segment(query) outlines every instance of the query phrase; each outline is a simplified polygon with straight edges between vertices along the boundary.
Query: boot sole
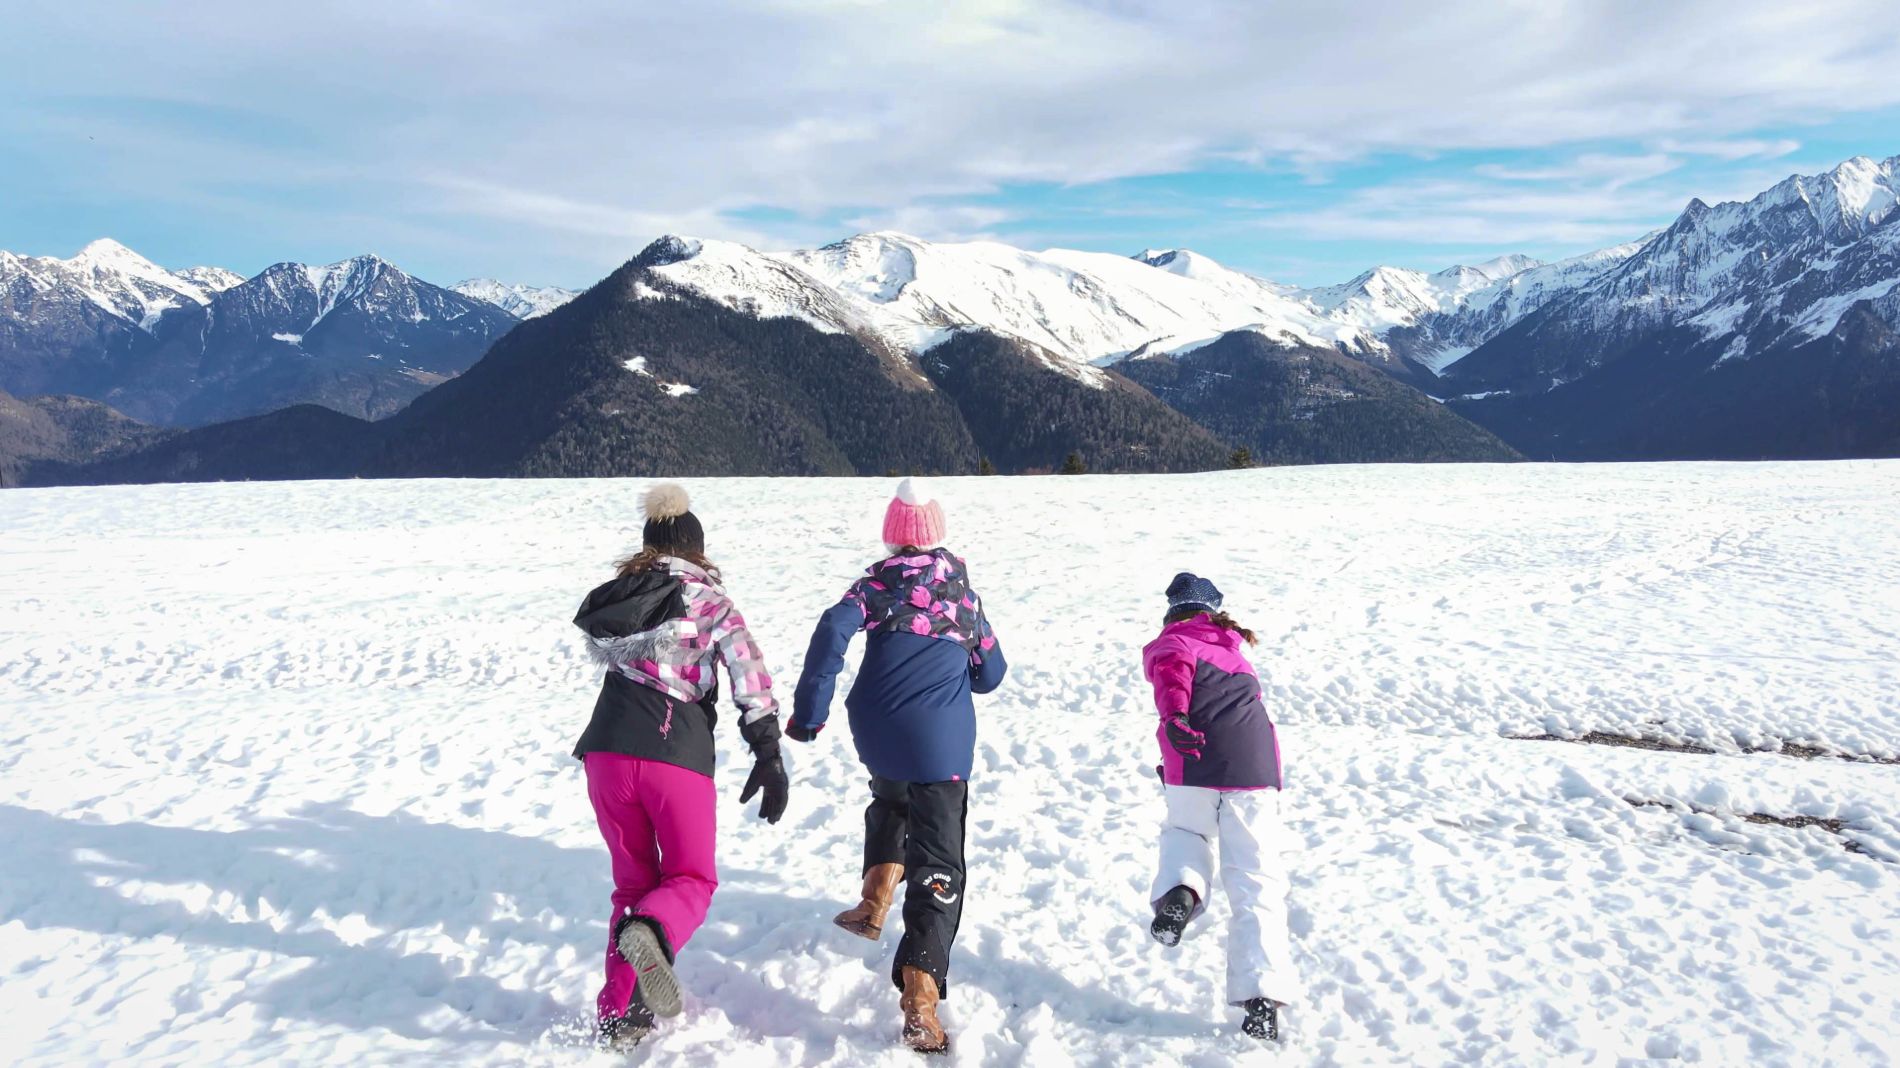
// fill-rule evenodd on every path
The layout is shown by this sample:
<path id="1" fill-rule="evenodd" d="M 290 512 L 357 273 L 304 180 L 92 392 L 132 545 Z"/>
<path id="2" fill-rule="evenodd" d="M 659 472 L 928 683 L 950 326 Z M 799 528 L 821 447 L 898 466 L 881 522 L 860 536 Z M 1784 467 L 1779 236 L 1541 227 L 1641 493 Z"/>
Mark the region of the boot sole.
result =
<path id="1" fill-rule="evenodd" d="M 842 917 L 836 917 L 833 922 L 836 926 L 854 935 L 875 942 L 881 939 L 882 926 L 874 926 L 856 921 L 849 921 Z"/>
<path id="2" fill-rule="evenodd" d="M 1171 905 L 1161 907 L 1150 927 L 1151 936 L 1162 945 L 1169 947 L 1177 946 L 1181 940 L 1189 918 L 1188 910 L 1179 906 Z"/>
<path id="3" fill-rule="evenodd" d="M 621 1053 L 631 1052 L 652 1034 L 653 1028 L 644 1026 L 643 1028 L 630 1028 L 600 1042 L 598 1046 L 608 1052 Z"/>
<path id="4" fill-rule="evenodd" d="M 648 1009 L 658 1017 L 669 1018 L 679 1015 L 682 1009 L 681 991 L 676 977 L 652 930 L 640 921 L 626 924 L 618 940 L 617 951 L 636 971 L 639 991 Z"/>
<path id="5" fill-rule="evenodd" d="M 1259 1016 L 1248 1015 L 1241 1026 L 1243 1034 L 1260 1042 L 1272 1044 L 1278 1043 L 1280 1039 L 1280 1032 L 1277 1008 Z"/>
<path id="6" fill-rule="evenodd" d="M 905 1034 L 902 1039 L 907 1048 L 916 1053 L 926 1056 L 947 1056 L 950 1051 L 950 1041 L 947 1034 L 941 1045 L 935 1046 L 919 1045 L 909 1034 Z"/>

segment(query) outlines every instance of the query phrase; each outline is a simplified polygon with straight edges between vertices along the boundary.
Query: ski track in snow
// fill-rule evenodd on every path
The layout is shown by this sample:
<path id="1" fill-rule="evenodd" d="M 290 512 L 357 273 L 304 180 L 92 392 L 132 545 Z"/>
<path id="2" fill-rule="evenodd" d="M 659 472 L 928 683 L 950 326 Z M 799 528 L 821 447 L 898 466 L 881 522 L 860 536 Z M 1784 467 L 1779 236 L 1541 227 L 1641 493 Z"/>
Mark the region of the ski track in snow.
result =
<path id="1" fill-rule="evenodd" d="M 1307 468 L 1206 475 L 942 480 L 952 531 L 1014 666 L 1002 691 L 979 702 L 980 742 L 970 815 L 971 889 L 944 1014 L 958 1045 L 948 1063 L 1009 1065 L 1891 1063 L 1900 1048 L 1900 766 L 1743 752 L 1785 741 L 1867 756 L 1900 756 L 1898 462 L 1820 464 Z M 607 862 L 570 749 L 598 688 L 567 623 L 579 598 L 638 537 L 638 481 L 251 484 L 7 491 L 0 509 L 0 1047 L 14 1063 L 261 1063 L 906 1065 L 888 971 L 898 920 L 879 946 L 844 935 L 828 918 L 854 899 L 865 782 L 842 718 L 812 747 L 787 743 L 794 785 L 787 819 L 769 828 L 736 803 L 746 764 L 731 722 L 721 723 L 721 882 L 708 923 L 680 957 L 687 1012 L 627 1059 L 584 1046 L 608 911 Z M 1220 1003 L 1225 899 L 1170 952 L 1144 932 L 1160 803 L 1150 706 L 1136 651 L 1155 630 L 1160 588 L 1179 567 L 1212 575 L 1263 642 L 1256 656 L 1287 753 L 1293 944 L 1308 996 L 1288 1012 L 1285 1047 L 1259 1050 Z M 692 482 L 712 546 L 788 697 L 811 625 L 874 554 L 884 479 Z M 1697 743 L 1716 756 L 1512 740 L 1505 735 L 1598 731 Z M 1843 819 L 1842 833 L 1745 823 L 1752 812 Z"/>

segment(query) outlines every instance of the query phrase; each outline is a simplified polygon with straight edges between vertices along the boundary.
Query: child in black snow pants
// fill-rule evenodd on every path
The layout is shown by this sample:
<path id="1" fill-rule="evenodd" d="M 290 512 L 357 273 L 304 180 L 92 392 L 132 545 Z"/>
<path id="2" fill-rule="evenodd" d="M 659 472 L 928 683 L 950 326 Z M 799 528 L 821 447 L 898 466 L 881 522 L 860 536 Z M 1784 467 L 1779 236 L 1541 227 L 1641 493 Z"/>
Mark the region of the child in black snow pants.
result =
<path id="1" fill-rule="evenodd" d="M 795 712 L 785 734 L 796 741 L 811 741 L 826 724 L 835 681 L 852 636 L 868 631 L 864 660 L 845 704 L 859 757 L 872 773 L 860 904 L 835 918 L 837 925 L 865 938 L 878 939 L 897 884 L 908 876 L 903 911 L 905 932 L 893 967 L 893 981 L 902 992 L 903 1041 L 918 1052 L 945 1053 L 950 1042 L 937 1017 L 936 1004 L 946 994 L 949 957 L 966 895 L 964 849 L 967 782 L 973 766 L 976 727 L 972 693 L 990 693 L 1002 682 L 1007 666 L 960 558 L 941 547 L 946 525 L 941 507 L 915 480 L 905 479 L 887 508 L 882 536 L 889 556 L 871 567 L 818 622 L 794 696 Z"/>

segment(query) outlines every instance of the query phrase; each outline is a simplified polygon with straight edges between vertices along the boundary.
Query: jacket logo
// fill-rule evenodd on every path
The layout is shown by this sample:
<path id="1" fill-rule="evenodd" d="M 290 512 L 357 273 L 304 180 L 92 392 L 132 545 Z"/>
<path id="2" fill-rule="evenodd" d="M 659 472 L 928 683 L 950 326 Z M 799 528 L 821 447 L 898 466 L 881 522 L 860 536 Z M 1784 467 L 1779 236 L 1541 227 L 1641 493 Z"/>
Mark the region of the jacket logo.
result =
<path id="1" fill-rule="evenodd" d="M 925 873 L 922 879 L 922 885 L 939 902 L 945 905 L 955 904 L 960 895 L 952 892 L 953 878 L 949 873 L 937 872 Z"/>

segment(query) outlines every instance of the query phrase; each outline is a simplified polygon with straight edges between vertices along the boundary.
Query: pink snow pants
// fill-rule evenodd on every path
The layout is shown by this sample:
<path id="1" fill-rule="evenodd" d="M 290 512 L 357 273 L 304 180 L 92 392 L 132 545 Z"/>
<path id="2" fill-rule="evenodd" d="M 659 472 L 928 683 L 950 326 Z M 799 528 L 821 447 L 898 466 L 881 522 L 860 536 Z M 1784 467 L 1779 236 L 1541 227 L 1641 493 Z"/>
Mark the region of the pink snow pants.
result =
<path id="1" fill-rule="evenodd" d="M 638 978 L 612 943 L 612 934 L 623 917 L 632 912 L 656 920 L 665 932 L 668 944 L 676 954 L 703 923 L 717 884 L 715 861 L 716 811 L 713 779 L 679 766 L 607 752 L 591 752 L 584 757 L 589 794 L 600 830 L 610 850 L 614 888 L 605 963 L 605 983 L 596 1002 L 601 1017 L 618 1017 L 626 1012 Z"/>

